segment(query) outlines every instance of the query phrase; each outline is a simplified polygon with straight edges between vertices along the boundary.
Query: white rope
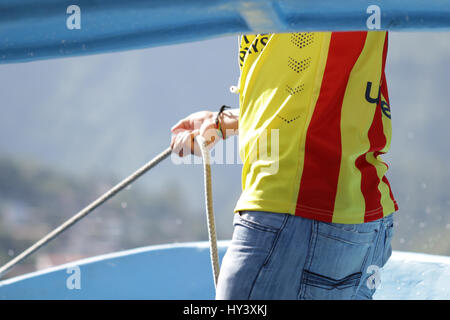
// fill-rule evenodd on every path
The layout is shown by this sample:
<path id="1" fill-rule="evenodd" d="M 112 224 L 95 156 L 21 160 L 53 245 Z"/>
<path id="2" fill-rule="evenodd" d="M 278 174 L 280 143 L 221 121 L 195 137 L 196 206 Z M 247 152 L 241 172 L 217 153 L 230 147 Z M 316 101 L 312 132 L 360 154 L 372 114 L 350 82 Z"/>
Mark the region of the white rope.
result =
<path id="1" fill-rule="evenodd" d="M 149 170 L 168 157 L 173 150 L 169 147 L 146 164 L 112 188 L 58 227 L 45 236 L 20 254 L 0 268 L 0 278 L 3 276 L 15 266 L 21 262 L 33 253 L 48 243 L 57 236 L 83 218 L 95 209 L 114 196 L 120 191 L 137 179 Z M 205 141 L 199 134 L 196 139 L 201 151 L 203 159 L 204 167 L 205 199 L 206 207 L 206 213 L 211 254 L 211 260 L 213 271 L 215 287 L 217 284 L 219 269 L 219 263 L 216 234 L 213 208 L 212 195 L 211 170 L 210 163 L 210 154 Z"/>
<path id="2" fill-rule="evenodd" d="M 211 167 L 210 154 L 205 140 L 202 136 L 198 135 L 195 137 L 200 148 L 203 160 L 204 176 L 205 194 L 206 216 L 208 228 L 211 261 L 214 279 L 214 284 L 216 288 L 219 275 L 219 262 L 216 233 L 214 216 L 213 205 L 212 187 L 211 178 Z"/>
<path id="3" fill-rule="evenodd" d="M 130 184 L 159 163 L 170 155 L 172 151 L 170 147 L 169 147 L 139 169 L 112 188 L 76 214 L 61 225 L 52 231 L 27 249 L 0 268 L 0 278 L 4 275 L 16 265 L 60 234 L 74 224 L 86 216 L 96 208 L 111 198 L 124 188 Z"/>

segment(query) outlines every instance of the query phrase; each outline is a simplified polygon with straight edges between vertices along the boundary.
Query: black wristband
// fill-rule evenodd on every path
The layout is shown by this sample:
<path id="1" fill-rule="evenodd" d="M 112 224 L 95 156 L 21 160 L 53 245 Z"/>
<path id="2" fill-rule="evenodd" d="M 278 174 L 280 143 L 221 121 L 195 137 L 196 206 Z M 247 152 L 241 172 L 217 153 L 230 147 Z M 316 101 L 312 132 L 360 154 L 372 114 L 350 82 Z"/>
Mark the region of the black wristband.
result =
<path id="1" fill-rule="evenodd" d="M 215 121 L 217 127 L 219 123 L 219 117 L 224 110 L 227 109 L 231 108 L 230 106 L 222 105 L 217 115 Z"/>
<path id="2" fill-rule="evenodd" d="M 221 127 L 219 119 L 220 115 L 225 111 L 223 110 L 231 108 L 230 106 L 222 105 L 217 115 L 215 120 L 216 128 L 218 131 L 220 137 L 221 135 L 221 138 L 225 139 L 225 136 Z"/>

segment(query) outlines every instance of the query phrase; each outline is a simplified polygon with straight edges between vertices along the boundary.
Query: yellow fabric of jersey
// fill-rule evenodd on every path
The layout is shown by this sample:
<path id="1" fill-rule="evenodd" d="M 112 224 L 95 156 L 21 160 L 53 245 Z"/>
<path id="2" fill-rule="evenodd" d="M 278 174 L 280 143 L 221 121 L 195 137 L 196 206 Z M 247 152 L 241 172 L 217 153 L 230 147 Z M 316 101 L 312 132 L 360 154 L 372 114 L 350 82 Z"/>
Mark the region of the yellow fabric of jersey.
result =
<path id="1" fill-rule="evenodd" d="M 385 92 L 379 94 L 384 73 L 385 45 L 386 32 L 367 32 L 355 35 L 361 41 L 361 50 L 354 49 L 354 61 L 338 52 L 339 45 L 351 43 L 353 35 L 343 35 L 329 32 L 246 35 L 240 38 L 240 77 L 238 86 L 240 94 L 239 137 L 239 151 L 243 165 L 242 174 L 242 192 L 234 211 L 253 210 L 286 213 L 324 221 L 343 223 L 360 223 L 373 220 L 392 213 L 397 207 L 385 175 L 387 168 L 379 155 L 388 151 L 391 137 L 390 111 Z M 328 114 L 337 127 L 321 125 L 321 118 Z M 348 65 L 348 76 L 339 76 L 339 69 Z M 337 151 L 322 155 L 317 151 L 329 148 Z M 323 131 L 324 137 L 331 134 L 334 139 L 319 142 Z M 366 95 L 369 82 L 372 86 L 368 99 Z M 334 106 L 326 101 L 338 101 L 341 94 L 341 100 Z M 321 167 L 325 171 L 321 177 Z M 385 116 L 389 110 L 389 118 Z"/>

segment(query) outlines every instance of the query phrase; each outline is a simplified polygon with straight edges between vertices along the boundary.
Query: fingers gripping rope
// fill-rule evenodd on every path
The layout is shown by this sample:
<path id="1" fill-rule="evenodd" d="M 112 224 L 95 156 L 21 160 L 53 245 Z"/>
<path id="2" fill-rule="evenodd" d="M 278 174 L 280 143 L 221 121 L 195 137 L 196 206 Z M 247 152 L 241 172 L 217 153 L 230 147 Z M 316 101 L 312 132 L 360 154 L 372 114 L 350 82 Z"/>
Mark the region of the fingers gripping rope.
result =
<path id="1" fill-rule="evenodd" d="M 155 166 L 168 157 L 173 150 L 169 147 L 139 169 L 112 188 L 58 227 L 49 233 L 20 254 L 0 268 L 0 278 L 3 276 L 15 266 L 21 262 L 33 253 L 44 246 L 56 237 L 104 203 Z M 216 286 L 219 270 L 216 234 L 215 230 L 212 200 L 210 157 L 204 138 L 198 136 L 197 140 L 199 143 L 203 158 L 204 165 L 205 181 L 205 188 L 207 215 L 208 230 L 210 239 L 212 264 L 215 284 Z"/>

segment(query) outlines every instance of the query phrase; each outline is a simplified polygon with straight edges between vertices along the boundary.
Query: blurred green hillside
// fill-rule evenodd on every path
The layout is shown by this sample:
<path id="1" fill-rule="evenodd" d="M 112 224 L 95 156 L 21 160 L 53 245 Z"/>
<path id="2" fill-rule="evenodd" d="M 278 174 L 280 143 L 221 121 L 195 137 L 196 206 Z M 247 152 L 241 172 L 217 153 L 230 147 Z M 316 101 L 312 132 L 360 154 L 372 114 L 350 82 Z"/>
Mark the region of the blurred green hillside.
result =
<path id="1" fill-rule="evenodd" d="M 203 215 L 187 211 L 178 185 L 165 184 L 160 192 L 150 194 L 134 186 L 129 187 L 98 209 L 70 228 L 37 253 L 20 265 L 19 271 L 30 271 L 35 269 L 36 258 L 41 254 L 48 255 L 66 255 L 68 260 L 72 257 L 83 257 L 154 244 L 204 240 L 208 239 Z M 3 264 L 59 225 L 117 183 L 118 179 L 104 177 L 78 178 L 61 173 L 34 162 L 7 158 L 0 158 L 0 264 Z M 8 276 L 15 275 L 14 268 Z"/>

